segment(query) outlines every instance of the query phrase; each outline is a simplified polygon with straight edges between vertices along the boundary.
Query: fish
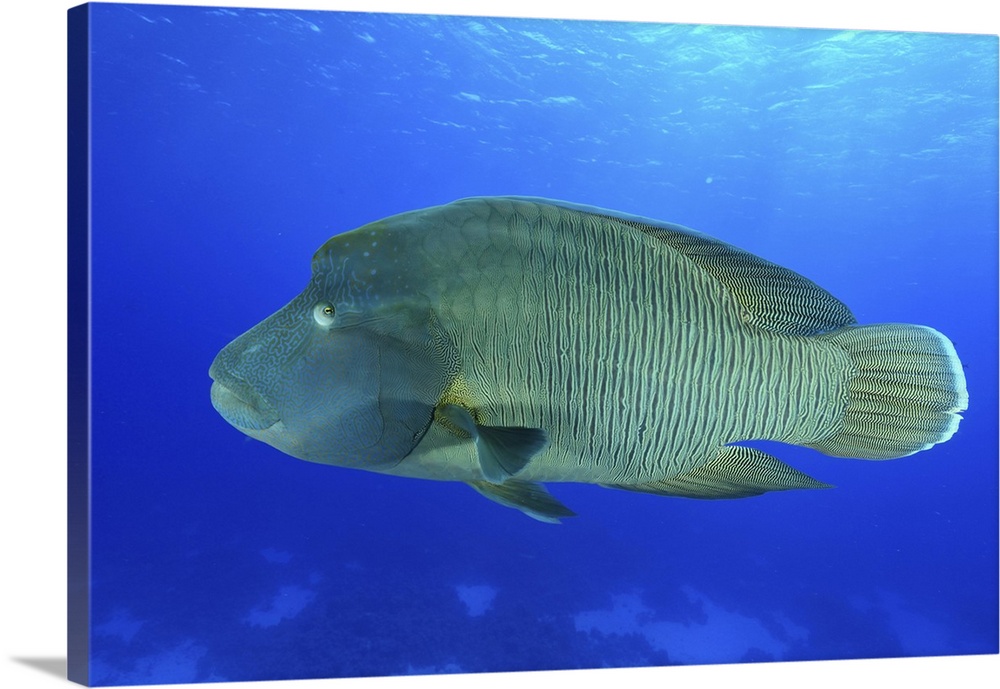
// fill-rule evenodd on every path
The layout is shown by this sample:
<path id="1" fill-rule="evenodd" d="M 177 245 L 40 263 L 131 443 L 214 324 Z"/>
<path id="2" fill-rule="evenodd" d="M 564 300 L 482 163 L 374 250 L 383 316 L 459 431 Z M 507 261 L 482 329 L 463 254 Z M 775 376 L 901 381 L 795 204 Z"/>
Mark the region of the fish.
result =
<path id="1" fill-rule="evenodd" d="M 932 327 L 899 323 L 860 325 L 847 306 L 807 277 L 685 226 L 591 206 L 535 197 L 473 197 L 387 217 L 329 238 L 312 257 L 310 281 L 297 298 L 223 347 L 210 366 L 212 404 L 225 420 L 247 435 L 301 460 L 410 478 L 464 482 L 488 499 L 550 524 L 577 515 L 549 491 L 547 483 L 583 483 L 655 495 L 705 499 L 745 498 L 774 491 L 832 488 L 753 446 L 751 441 L 773 441 L 810 448 L 834 457 L 880 460 L 909 456 L 951 439 L 969 403 L 965 375 L 952 341 Z"/>

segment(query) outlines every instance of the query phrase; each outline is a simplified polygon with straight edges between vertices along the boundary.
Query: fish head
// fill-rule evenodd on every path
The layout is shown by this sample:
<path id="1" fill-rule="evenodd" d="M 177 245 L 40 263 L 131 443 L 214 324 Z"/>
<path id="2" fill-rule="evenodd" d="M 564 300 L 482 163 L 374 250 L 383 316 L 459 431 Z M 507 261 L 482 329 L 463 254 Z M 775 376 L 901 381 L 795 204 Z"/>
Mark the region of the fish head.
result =
<path id="1" fill-rule="evenodd" d="M 434 327 L 434 316 L 427 300 L 402 291 L 379 279 L 369 255 L 357 255 L 341 242 L 327 245 L 314 257 L 312 279 L 304 291 L 284 307 L 231 342 L 216 357 L 210 368 L 212 404 L 225 420 L 244 433 L 299 459 L 375 471 L 391 471 L 420 441 L 433 419 L 433 408 L 446 384 L 447 344 Z"/>

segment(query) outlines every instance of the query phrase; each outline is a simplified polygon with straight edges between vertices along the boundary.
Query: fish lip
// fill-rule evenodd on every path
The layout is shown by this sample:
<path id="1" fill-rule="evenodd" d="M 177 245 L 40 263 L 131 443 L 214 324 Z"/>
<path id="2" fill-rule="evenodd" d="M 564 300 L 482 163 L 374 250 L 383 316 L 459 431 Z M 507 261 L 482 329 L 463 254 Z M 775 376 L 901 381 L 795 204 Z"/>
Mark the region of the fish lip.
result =
<path id="1" fill-rule="evenodd" d="M 246 383 L 229 375 L 222 374 L 213 368 L 209 374 L 213 381 L 210 392 L 211 402 L 218 413 L 230 424 L 243 431 L 265 431 L 280 422 L 280 417 L 275 409 L 269 404 Z"/>

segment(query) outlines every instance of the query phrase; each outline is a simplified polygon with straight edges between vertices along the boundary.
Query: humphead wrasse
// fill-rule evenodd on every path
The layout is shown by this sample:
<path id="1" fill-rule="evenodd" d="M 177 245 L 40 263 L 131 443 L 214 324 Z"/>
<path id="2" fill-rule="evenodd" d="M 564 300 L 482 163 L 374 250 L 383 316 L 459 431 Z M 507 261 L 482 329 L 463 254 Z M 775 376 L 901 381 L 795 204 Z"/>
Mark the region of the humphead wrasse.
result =
<path id="1" fill-rule="evenodd" d="M 332 237 L 313 255 L 311 280 L 301 295 L 222 349 L 210 367 L 212 405 L 238 430 L 302 460 L 409 477 L 465 482 L 490 499 L 550 523 L 575 514 L 547 491 L 545 482 L 579 482 L 667 496 L 735 499 L 785 489 L 829 487 L 757 449 L 735 444 L 757 438 L 805 446 L 836 457 L 890 460 L 927 449 L 952 437 L 969 402 L 962 367 L 950 340 L 932 328 L 905 324 L 858 325 L 849 308 L 805 277 L 686 227 L 597 208 L 531 197 L 483 197 L 396 215 Z"/>

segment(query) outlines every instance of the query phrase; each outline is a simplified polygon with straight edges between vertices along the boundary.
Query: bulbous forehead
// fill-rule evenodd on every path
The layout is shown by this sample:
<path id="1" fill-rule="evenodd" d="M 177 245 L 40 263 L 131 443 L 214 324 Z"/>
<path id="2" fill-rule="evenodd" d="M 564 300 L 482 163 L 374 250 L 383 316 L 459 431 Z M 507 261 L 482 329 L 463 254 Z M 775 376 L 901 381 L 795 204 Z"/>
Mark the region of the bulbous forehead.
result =
<path id="1" fill-rule="evenodd" d="M 376 222 L 330 238 L 317 250 L 312 259 L 312 286 L 325 298 L 336 304 L 348 307 L 376 306 L 394 298 L 411 294 L 416 287 L 413 278 L 413 251 L 405 228 L 388 226 L 386 222 Z"/>

